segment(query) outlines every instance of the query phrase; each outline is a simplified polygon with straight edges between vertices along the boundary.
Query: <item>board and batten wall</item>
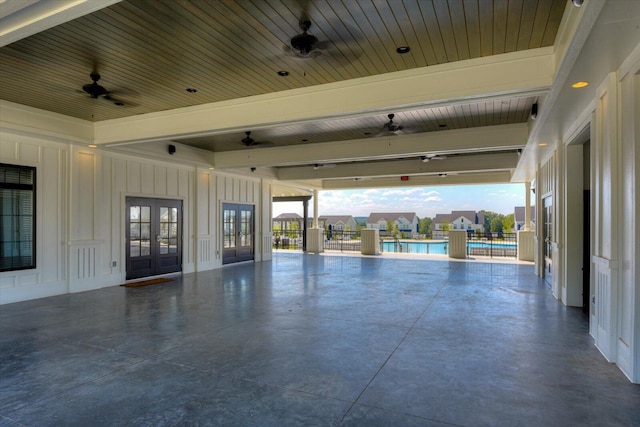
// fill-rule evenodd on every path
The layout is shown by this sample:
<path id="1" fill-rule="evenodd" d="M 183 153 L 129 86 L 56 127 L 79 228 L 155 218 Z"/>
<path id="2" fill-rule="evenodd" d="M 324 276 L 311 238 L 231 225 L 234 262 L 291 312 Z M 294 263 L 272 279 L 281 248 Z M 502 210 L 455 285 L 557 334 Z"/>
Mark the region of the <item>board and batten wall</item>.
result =
<path id="1" fill-rule="evenodd" d="M 36 167 L 36 269 L 0 273 L 0 304 L 118 285 L 125 281 L 125 201 L 127 196 L 174 199 L 183 201 L 183 273 L 202 271 L 222 267 L 222 240 L 221 209 L 223 201 L 255 205 L 255 260 L 259 261 L 271 259 L 271 222 L 263 218 L 263 214 L 271 215 L 271 183 L 258 177 L 226 174 L 190 165 L 184 165 L 94 149 L 5 131 L 0 134 L 0 162 Z"/>
<path id="2" fill-rule="evenodd" d="M 580 116 L 590 127 L 589 157 L 590 182 L 590 265 L 582 267 L 590 269 L 590 332 L 596 346 L 607 360 L 617 365 L 632 382 L 640 383 L 640 222 L 640 92 L 640 44 L 631 56 L 625 60 L 619 69 L 610 73 L 597 89 L 595 98 Z M 564 274 L 572 247 L 566 240 L 580 231 L 565 230 L 580 213 L 568 211 L 563 205 L 563 183 L 574 164 L 569 157 L 575 154 L 568 139 L 560 142 L 552 155 L 540 162 L 536 176 L 537 186 L 537 208 L 536 243 L 543 244 L 542 201 L 546 195 L 553 195 L 553 270 L 552 293 L 568 305 L 571 296 L 561 290 L 580 287 L 581 275 Z M 539 275 L 544 265 L 541 246 L 537 250 L 536 266 Z"/>

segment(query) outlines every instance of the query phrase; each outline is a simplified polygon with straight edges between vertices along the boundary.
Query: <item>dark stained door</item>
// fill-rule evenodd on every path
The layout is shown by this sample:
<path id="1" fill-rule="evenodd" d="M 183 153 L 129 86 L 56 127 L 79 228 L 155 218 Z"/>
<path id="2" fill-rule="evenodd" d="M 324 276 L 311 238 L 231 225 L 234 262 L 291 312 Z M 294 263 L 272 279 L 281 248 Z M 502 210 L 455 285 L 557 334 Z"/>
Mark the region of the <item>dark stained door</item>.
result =
<path id="1" fill-rule="evenodd" d="M 223 264 L 252 260 L 254 259 L 254 205 L 232 204 L 225 203 L 223 206 Z"/>
<path id="2" fill-rule="evenodd" d="M 182 271 L 182 201 L 177 200 L 126 197 L 126 279 L 132 279 Z"/>
<path id="3" fill-rule="evenodd" d="M 544 206 L 543 211 L 543 226 L 544 248 L 543 247 L 544 255 L 544 278 L 548 285 L 552 287 L 552 273 L 553 263 L 552 256 L 553 250 L 552 246 L 553 232 L 553 208 L 552 195 L 543 199 Z"/>

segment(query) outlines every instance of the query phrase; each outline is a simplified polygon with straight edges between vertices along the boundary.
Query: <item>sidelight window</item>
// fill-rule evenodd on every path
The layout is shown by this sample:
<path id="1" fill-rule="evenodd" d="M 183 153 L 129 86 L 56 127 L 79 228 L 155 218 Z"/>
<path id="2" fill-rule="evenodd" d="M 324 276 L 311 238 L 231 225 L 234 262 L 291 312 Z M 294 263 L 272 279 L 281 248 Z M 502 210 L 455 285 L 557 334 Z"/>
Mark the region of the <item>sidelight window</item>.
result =
<path id="1" fill-rule="evenodd" d="M 35 209 L 36 197 L 35 192 L 36 168 L 16 165 L 0 164 L 0 271 L 8 271 L 35 268 Z"/>

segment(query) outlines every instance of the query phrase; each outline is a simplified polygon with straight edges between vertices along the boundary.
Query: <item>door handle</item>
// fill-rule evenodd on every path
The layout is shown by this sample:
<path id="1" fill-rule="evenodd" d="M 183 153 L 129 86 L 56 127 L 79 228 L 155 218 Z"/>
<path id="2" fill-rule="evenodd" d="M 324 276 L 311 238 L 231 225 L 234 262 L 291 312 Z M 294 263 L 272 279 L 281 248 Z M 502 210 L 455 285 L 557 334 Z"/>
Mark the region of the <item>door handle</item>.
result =
<path id="1" fill-rule="evenodd" d="M 161 242 L 161 240 L 160 235 L 156 235 L 155 239 L 157 243 Z"/>

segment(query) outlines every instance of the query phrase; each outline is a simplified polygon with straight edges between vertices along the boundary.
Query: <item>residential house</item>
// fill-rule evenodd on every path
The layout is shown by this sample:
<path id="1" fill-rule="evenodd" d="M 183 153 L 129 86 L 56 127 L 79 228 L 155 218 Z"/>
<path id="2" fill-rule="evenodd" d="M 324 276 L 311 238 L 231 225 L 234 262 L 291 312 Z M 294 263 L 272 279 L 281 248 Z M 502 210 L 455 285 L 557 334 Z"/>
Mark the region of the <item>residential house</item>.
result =
<path id="1" fill-rule="evenodd" d="M 272 219 L 274 234 L 278 234 L 278 230 L 283 234 L 287 231 L 292 231 L 297 232 L 302 230 L 303 221 L 303 217 L 296 213 L 283 213 Z"/>
<path id="2" fill-rule="evenodd" d="M 327 230 L 330 225 L 332 230 L 351 231 L 356 231 L 357 227 L 357 223 L 352 215 L 326 215 L 318 217 L 318 226 Z M 311 226 L 313 220 L 311 218 L 309 221 L 309 226 Z"/>
<path id="3" fill-rule="evenodd" d="M 387 223 L 390 221 L 395 224 L 400 233 L 410 234 L 413 238 L 418 232 L 419 221 L 416 213 L 371 213 L 367 220 L 367 228 L 376 229 L 383 231 L 387 231 Z"/>
<path id="4" fill-rule="evenodd" d="M 525 223 L 525 215 L 526 211 L 524 206 L 519 206 L 514 208 L 514 232 L 522 229 Z M 535 230 L 535 226 L 536 212 L 535 206 L 530 206 L 530 230 Z"/>
<path id="5" fill-rule="evenodd" d="M 480 232 L 484 231 L 484 212 L 466 211 L 453 211 L 449 214 L 437 214 L 432 221 L 432 228 L 434 236 L 438 234 L 443 234 L 442 232 L 446 230 L 465 230 L 471 233 Z"/>

